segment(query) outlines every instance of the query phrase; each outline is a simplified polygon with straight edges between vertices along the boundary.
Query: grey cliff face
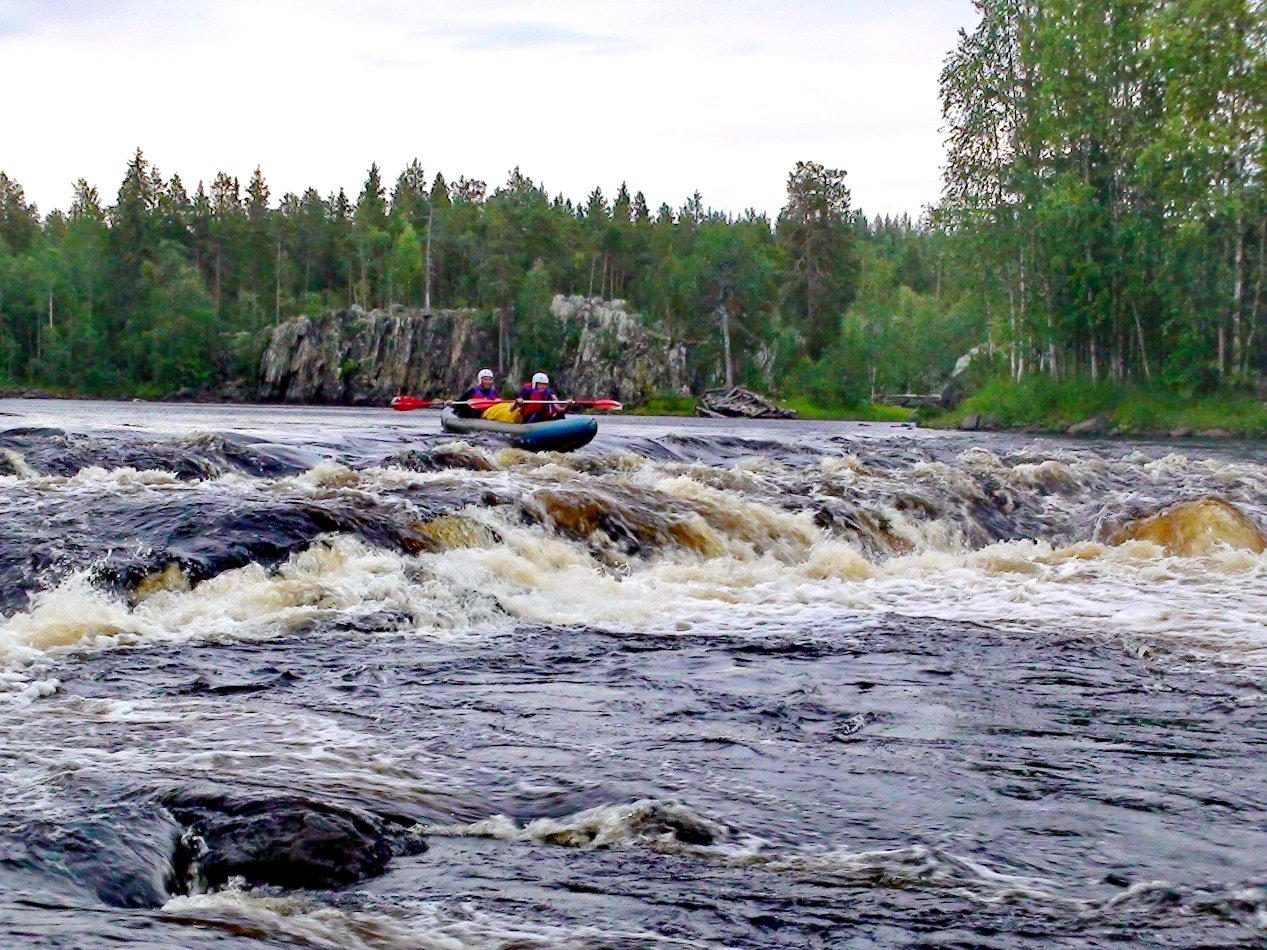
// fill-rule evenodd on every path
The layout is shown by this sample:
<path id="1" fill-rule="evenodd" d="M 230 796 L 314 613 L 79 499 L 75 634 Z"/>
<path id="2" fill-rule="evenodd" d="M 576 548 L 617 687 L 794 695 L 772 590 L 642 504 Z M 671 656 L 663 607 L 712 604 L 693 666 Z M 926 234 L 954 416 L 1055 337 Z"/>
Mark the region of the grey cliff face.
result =
<path id="1" fill-rule="evenodd" d="M 626 311 L 624 301 L 557 295 L 552 302 L 551 314 L 567 328 L 578 328 L 576 348 L 562 359 L 558 371 L 562 388 L 569 394 L 614 398 L 632 402 L 649 398 L 660 393 L 686 391 L 686 348 L 673 343 L 658 324 L 646 322 L 641 315 Z"/>
<path id="2" fill-rule="evenodd" d="M 357 405 L 382 404 L 403 390 L 419 396 L 441 396 L 461 393 L 481 366 L 496 366 L 498 347 L 496 320 L 469 310 L 440 310 L 425 318 L 420 310 L 397 308 L 367 312 L 354 308 L 292 318 L 273 329 L 260 365 L 258 395 L 263 401 Z M 509 365 L 498 375 L 501 386 L 514 386 L 537 370 L 549 372 L 558 391 L 582 397 L 611 397 L 633 402 L 667 391 L 685 390 L 685 349 L 672 343 L 657 327 L 625 309 L 623 302 L 559 296 L 552 302 L 551 315 L 568 329 L 569 348 L 550 366 L 525 366 L 514 351 L 513 322 Z"/>

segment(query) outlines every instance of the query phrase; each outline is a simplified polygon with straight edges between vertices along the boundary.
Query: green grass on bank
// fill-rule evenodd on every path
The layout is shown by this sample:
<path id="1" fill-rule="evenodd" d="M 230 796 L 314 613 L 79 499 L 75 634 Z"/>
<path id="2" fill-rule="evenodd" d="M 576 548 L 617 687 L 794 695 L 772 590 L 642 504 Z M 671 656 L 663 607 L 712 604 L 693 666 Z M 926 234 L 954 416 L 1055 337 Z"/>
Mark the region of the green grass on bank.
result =
<path id="1" fill-rule="evenodd" d="M 640 404 L 627 406 L 625 410 L 625 415 L 654 416 L 689 416 L 694 414 L 694 409 L 699 401 L 696 397 L 668 396 L 661 396 Z"/>
<path id="2" fill-rule="evenodd" d="M 912 411 L 908 409 L 868 403 L 857 405 L 821 405 L 805 398 L 776 399 L 778 405 L 796 410 L 800 418 L 810 420 L 844 420 L 898 422 L 909 421 L 912 417 Z M 626 414 L 644 416 L 691 416 L 700 401 L 698 397 L 663 396 L 626 409 Z"/>
<path id="3" fill-rule="evenodd" d="M 1267 405 L 1249 396 L 1231 393 L 1191 397 L 1158 387 L 1101 383 L 1093 384 L 1086 380 L 1055 380 L 1034 377 L 1017 384 L 1010 381 L 991 381 L 951 413 L 944 413 L 925 421 L 931 426 L 954 427 L 969 415 L 978 414 L 1004 428 L 1030 427 L 1059 432 L 1074 424 L 1100 414 L 1108 420 L 1108 427 L 1124 434 L 1166 433 L 1185 429 L 1194 434 L 1218 428 L 1238 437 L 1267 437 Z"/>
<path id="4" fill-rule="evenodd" d="M 871 403 L 865 403 L 854 405 L 821 405 L 803 397 L 778 401 L 780 405 L 796 410 L 800 418 L 811 420 L 844 420 L 859 421 L 904 422 L 912 419 L 913 413 L 911 409 Z"/>

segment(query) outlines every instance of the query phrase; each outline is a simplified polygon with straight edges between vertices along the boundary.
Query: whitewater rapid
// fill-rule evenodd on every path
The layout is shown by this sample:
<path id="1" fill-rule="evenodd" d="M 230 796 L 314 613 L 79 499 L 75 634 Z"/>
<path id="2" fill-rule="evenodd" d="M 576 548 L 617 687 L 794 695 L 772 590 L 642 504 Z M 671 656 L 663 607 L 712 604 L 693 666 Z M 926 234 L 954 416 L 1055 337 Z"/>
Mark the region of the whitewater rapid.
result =
<path id="1" fill-rule="evenodd" d="M 28 935 L 57 921 L 85 927 L 85 945 L 135 938 L 371 947 L 772 946 L 830 946 L 852 931 L 889 946 L 937 933 L 1042 933 L 1049 942 L 1136 932 L 1167 946 L 1185 933 L 1258 939 L 1267 925 L 1267 898 L 1247 852 L 1265 784 L 1258 724 L 1267 654 L 1267 461 L 1257 446 L 1128 444 L 929 434 L 901 427 L 608 419 L 585 452 L 537 455 L 403 425 L 371 410 L 156 409 L 105 404 L 5 403 L 12 424 L 0 436 L 0 716 L 8 726 L 0 788 L 12 814 L 0 828 L 0 929 Z M 385 816 L 432 844 L 427 855 L 395 857 L 386 876 L 346 891 L 289 892 L 240 882 L 209 892 L 179 892 L 161 858 L 172 802 L 209 789 L 250 797 L 291 794 Z M 167 897 L 148 909 L 85 918 L 106 867 L 135 862 Z M 56 857 L 69 827 L 104 845 L 101 859 Z"/>

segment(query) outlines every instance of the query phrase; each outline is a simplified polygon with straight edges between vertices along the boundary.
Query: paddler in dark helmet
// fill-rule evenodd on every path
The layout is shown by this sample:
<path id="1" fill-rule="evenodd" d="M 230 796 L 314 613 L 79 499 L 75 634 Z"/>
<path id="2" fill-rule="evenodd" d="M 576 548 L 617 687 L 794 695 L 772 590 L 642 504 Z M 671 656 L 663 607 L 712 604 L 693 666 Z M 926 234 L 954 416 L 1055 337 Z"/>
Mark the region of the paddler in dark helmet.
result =
<path id="1" fill-rule="evenodd" d="M 494 384 L 494 374 L 491 369 L 485 368 L 479 371 L 476 384 L 463 392 L 453 407 L 457 415 L 467 418 L 480 418 L 482 414 L 482 409 L 463 404 L 473 400 L 495 400 L 499 398 L 497 390 Z"/>
<path id="2" fill-rule="evenodd" d="M 539 372 L 532 377 L 531 383 L 524 385 L 519 392 L 515 405 L 523 410 L 523 420 L 524 424 L 545 421 L 565 416 L 564 406 L 554 404 L 560 400 L 550 388 L 547 373 Z"/>

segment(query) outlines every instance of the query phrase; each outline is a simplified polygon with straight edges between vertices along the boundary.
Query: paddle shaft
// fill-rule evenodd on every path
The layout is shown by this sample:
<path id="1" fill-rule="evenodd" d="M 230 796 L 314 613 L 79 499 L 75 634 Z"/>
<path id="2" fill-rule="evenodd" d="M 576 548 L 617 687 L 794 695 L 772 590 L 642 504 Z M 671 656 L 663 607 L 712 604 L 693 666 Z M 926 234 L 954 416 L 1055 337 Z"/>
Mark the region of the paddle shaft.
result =
<path id="1" fill-rule="evenodd" d="M 601 408 L 617 411 L 623 409 L 622 404 L 615 400 L 606 399 L 590 400 L 522 400 L 506 398 L 492 399 L 474 399 L 462 401 L 432 400 L 415 399 L 411 397 L 396 397 L 391 404 L 392 408 L 404 411 L 414 409 L 461 405 L 485 409 L 497 404 L 516 403 L 523 405 L 571 405 L 580 407 Z"/>

